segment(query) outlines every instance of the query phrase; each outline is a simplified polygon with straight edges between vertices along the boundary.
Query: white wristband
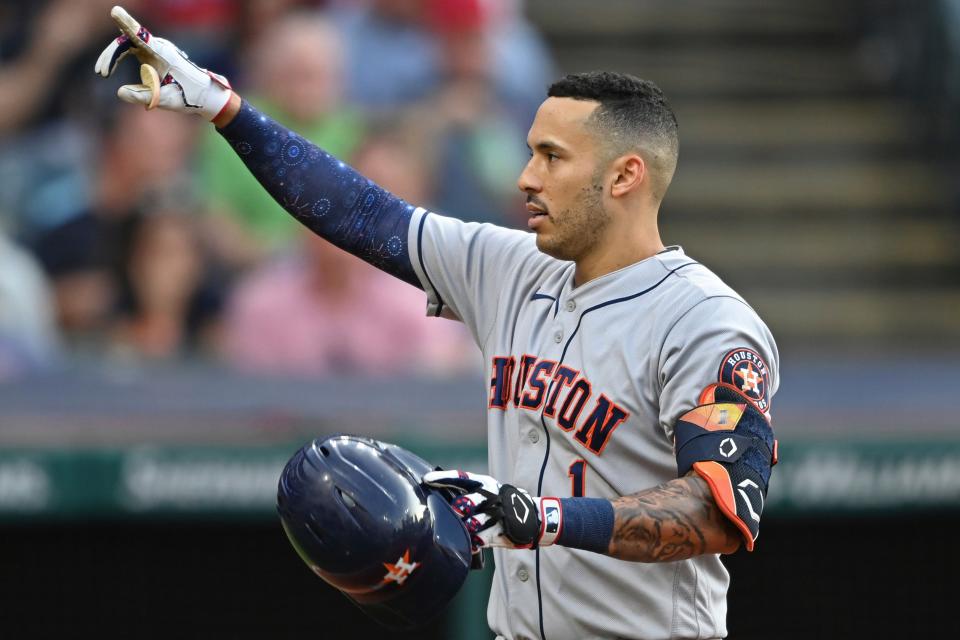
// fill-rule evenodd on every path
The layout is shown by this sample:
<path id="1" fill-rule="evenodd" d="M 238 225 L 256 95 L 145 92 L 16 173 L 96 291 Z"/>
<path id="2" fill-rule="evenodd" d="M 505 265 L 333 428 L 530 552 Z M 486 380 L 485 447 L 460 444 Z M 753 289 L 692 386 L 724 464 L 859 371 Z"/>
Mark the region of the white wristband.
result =
<path id="1" fill-rule="evenodd" d="M 541 531 L 538 546 L 548 546 L 554 544 L 562 531 L 563 521 L 563 512 L 561 503 L 559 498 L 553 497 L 541 497 L 536 498 L 539 510 L 539 515 L 541 526 Z"/>

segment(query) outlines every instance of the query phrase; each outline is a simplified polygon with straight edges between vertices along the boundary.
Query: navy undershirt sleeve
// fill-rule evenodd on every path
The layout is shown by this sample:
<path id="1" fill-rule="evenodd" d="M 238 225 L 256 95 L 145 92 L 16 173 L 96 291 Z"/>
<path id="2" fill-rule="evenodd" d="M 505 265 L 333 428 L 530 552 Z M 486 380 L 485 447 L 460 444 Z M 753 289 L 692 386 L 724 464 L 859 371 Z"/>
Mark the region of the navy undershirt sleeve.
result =
<path id="1" fill-rule="evenodd" d="M 218 129 L 260 183 L 277 202 L 296 219 L 323 238 L 378 268 L 422 289 L 411 263 L 407 240 L 413 207 L 361 175 L 344 163 L 261 113 L 244 101 L 238 115 L 223 129 Z"/>

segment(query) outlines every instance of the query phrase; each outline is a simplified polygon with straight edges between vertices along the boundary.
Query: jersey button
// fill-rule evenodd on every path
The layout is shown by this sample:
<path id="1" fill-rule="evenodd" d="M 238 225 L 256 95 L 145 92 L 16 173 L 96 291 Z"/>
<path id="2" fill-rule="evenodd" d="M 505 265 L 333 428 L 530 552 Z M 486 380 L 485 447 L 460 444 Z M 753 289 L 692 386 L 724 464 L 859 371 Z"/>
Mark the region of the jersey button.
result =
<path id="1" fill-rule="evenodd" d="M 525 568 L 520 568 L 517 573 L 517 577 L 518 577 L 520 581 L 525 582 L 529 579 L 529 571 Z"/>
<path id="2" fill-rule="evenodd" d="M 535 430 L 534 430 L 529 433 L 529 439 L 532 443 L 536 444 L 539 440 L 540 438 L 539 433 Z"/>
<path id="3" fill-rule="evenodd" d="M 554 334 L 553 338 L 556 343 L 560 343 L 562 341 L 563 337 L 562 331 L 558 331 Z"/>
<path id="4" fill-rule="evenodd" d="M 575 301 L 569 299 L 566 303 L 565 307 L 568 312 L 572 312 L 576 309 L 576 305 Z"/>

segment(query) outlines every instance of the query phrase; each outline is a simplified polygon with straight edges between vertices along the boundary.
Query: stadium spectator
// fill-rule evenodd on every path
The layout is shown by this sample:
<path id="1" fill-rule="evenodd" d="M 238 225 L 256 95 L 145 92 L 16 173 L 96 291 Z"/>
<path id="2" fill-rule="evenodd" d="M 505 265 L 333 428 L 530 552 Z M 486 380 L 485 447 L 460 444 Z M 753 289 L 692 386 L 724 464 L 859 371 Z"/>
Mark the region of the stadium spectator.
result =
<path id="1" fill-rule="evenodd" d="M 314 9 L 323 8 L 328 4 L 328 0 L 242 0 L 242 19 L 243 27 L 242 31 L 244 39 L 257 39 L 263 31 L 286 14 L 307 9 Z M 356 0 L 347 0 L 351 2 Z"/>
<path id="2" fill-rule="evenodd" d="M 47 281 L 40 267 L 29 253 L 14 244 L 0 226 L 0 381 L 44 368 L 54 361 L 58 352 L 59 340 L 55 325 L 52 295 L 49 290 Z"/>
<path id="3" fill-rule="evenodd" d="M 345 42 L 347 94 L 350 101 L 368 110 L 387 112 L 409 104 L 425 96 L 436 84 L 436 52 L 430 35 L 423 27 L 423 0 L 370 0 L 370 2 L 349 2 L 340 4 L 331 15 Z"/>
<path id="4" fill-rule="evenodd" d="M 234 51 L 241 37 L 244 8 L 249 0 L 152 0 L 143 7 L 143 20 L 154 32 L 162 34 L 185 50 L 190 51 L 191 60 L 204 68 L 217 69 L 222 74 L 233 79 L 238 69 Z"/>
<path id="5" fill-rule="evenodd" d="M 342 44 L 336 31 L 316 12 L 300 12 L 284 16 L 267 28 L 249 53 L 251 91 L 256 101 L 270 116 L 302 133 L 305 137 L 339 157 L 350 156 L 362 136 L 362 120 L 355 111 L 345 108 L 342 102 Z M 242 266 L 257 262 L 264 256 L 288 246 L 296 233 L 296 224 L 257 183 L 238 157 L 211 127 L 207 127 L 201 149 L 202 192 L 209 196 L 211 208 L 221 213 L 227 234 L 236 239 L 225 251 L 230 262 Z"/>
<path id="6" fill-rule="evenodd" d="M 96 59 L 104 39 L 112 36 L 111 25 L 103 23 L 102 15 L 112 4 L 111 0 L 80 2 L 69 0 L 17 0 L 0 3 L 0 185 L 0 206 L 9 217 L 9 232 L 19 238 L 31 238 L 34 233 L 65 221 L 88 196 L 90 177 L 87 164 L 97 145 L 91 124 L 100 112 L 93 107 L 99 94 L 109 94 L 101 104 L 115 105 L 114 91 L 101 85 L 90 72 L 90 61 Z M 140 7 L 137 0 L 131 6 Z"/>
<path id="7" fill-rule="evenodd" d="M 236 289 L 225 318 L 225 344 L 227 360 L 240 370 L 263 373 L 305 375 L 344 374 L 382 375 L 406 371 L 427 374 L 451 373 L 472 366 L 475 349 L 461 324 L 447 321 L 427 322 L 424 317 L 423 294 L 328 243 L 304 228 L 301 234 L 300 252 L 265 266 L 246 277 Z M 400 136 L 374 135 L 353 160 L 363 174 L 412 202 L 424 202 L 429 186 L 423 158 L 412 153 Z"/>
<path id="8" fill-rule="evenodd" d="M 113 127 L 103 136 L 100 157 L 94 170 L 95 182 L 91 187 L 93 194 L 89 203 L 81 202 L 70 217 L 39 235 L 33 246 L 53 283 L 59 325 L 70 347 L 98 350 L 104 346 L 121 287 L 124 269 L 123 256 L 136 217 L 144 205 L 166 191 L 186 188 L 185 170 L 189 162 L 198 123 L 161 111 L 147 113 L 140 107 L 119 108 Z"/>
<path id="9" fill-rule="evenodd" d="M 442 82 L 445 51 L 436 36 L 437 29 L 457 29 L 474 21 L 480 12 L 486 16 L 483 27 L 492 51 L 486 62 L 497 96 L 514 106 L 511 113 L 519 126 L 527 127 L 541 99 L 543 89 L 554 74 L 548 52 L 539 35 L 527 23 L 514 0 L 370 0 L 366 2 L 345 2 L 338 4 L 331 14 L 343 36 L 346 47 L 348 99 L 365 108 L 378 111 L 389 111 L 412 104 L 435 92 Z"/>
<path id="10" fill-rule="evenodd" d="M 120 301 L 118 317 L 112 327 L 110 352 L 117 356 L 146 360 L 169 360 L 188 355 L 213 355 L 217 352 L 220 303 L 221 297 L 217 288 L 205 278 L 206 257 L 197 228 L 197 212 L 189 202 L 161 202 L 137 218 L 125 255 L 123 289 Z"/>
<path id="11" fill-rule="evenodd" d="M 489 43 L 492 79 L 502 105 L 509 106 L 511 115 L 519 126 L 526 130 L 542 100 L 543 90 L 557 74 L 551 54 L 544 39 L 523 13 L 524 0 L 491 0 L 483 3 L 488 12 L 486 33 Z M 449 3 L 457 0 L 441 0 Z"/>
<path id="12" fill-rule="evenodd" d="M 431 11 L 427 16 L 441 54 L 441 84 L 418 108 L 419 120 L 424 131 L 423 139 L 436 157 L 437 189 L 434 200 L 437 210 L 468 220 L 513 225 L 509 210 L 522 210 L 522 198 L 514 184 L 528 157 L 523 142 L 526 133 L 511 117 L 494 84 L 491 39 L 488 27 L 491 16 L 479 0 L 432 0 L 428 5 Z"/>
<path id="13" fill-rule="evenodd" d="M 27 3 L 13 4 L 5 8 L 9 15 L 10 38 L 23 38 L 11 47 L 9 39 L 4 39 L 6 46 L 0 49 L 0 133 L 7 133 L 19 127 L 35 124 L 39 119 L 49 115 L 51 103 L 61 103 L 66 94 L 63 84 L 69 81 L 66 73 L 77 60 L 79 54 L 95 43 L 99 45 L 111 30 L 111 25 L 103 23 L 102 15 L 115 2 L 111 0 L 88 0 L 82 3 L 71 0 L 54 0 L 46 4 Z M 127 4 L 135 11 L 138 4 L 136 0 Z M 30 23 L 31 27 L 24 29 L 24 22 Z"/>

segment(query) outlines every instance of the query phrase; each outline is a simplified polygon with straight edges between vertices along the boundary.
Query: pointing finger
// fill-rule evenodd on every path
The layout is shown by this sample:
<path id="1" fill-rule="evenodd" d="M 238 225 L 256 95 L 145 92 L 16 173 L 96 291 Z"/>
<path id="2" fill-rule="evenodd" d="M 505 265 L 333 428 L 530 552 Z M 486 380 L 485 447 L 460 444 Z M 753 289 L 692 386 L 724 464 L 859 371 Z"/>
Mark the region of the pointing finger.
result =
<path id="1" fill-rule="evenodd" d="M 119 6 L 114 6 L 111 11 L 111 17 L 114 19 L 122 33 L 128 37 L 135 46 L 139 45 L 138 40 L 146 44 L 149 40 L 149 34 L 126 10 Z"/>

